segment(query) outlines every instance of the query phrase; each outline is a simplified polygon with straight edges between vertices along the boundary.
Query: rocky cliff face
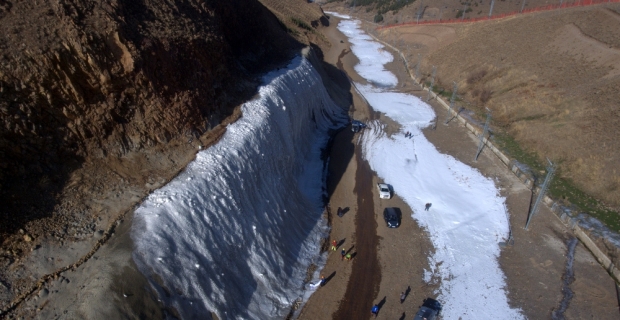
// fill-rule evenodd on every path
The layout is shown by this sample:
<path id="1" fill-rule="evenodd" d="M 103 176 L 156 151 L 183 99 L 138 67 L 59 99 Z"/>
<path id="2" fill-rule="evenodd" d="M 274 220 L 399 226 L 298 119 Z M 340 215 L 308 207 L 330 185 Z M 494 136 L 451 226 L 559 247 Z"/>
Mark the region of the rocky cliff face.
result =
<path id="1" fill-rule="evenodd" d="M 0 195 L 0 318 L 13 310 L 47 280 L 55 278 L 68 268 L 76 268 L 94 255 L 115 233 L 125 218 L 131 219 L 132 210 L 145 196 L 171 179 L 193 159 L 198 149 L 216 142 L 226 131 L 227 125 L 242 116 L 238 106 L 254 96 L 262 72 L 284 65 L 306 44 L 323 41 L 314 28 L 327 21 L 319 7 L 302 0 L 225 0 L 184 0 L 172 2 L 157 0 L 114 0 L 102 2 L 87 0 L 36 1 L 0 0 Z"/>
<path id="2" fill-rule="evenodd" d="M 176 139 L 191 140 L 200 136 L 232 113 L 235 106 L 253 96 L 256 86 L 255 75 L 286 61 L 302 44 L 290 35 L 285 25 L 257 1 L 205 1 L 191 0 L 171 2 L 157 0 L 111 1 L 70 0 L 29 2 L 1 0 L 0 5 L 0 125 L 1 209 L 0 240 L 24 226 L 26 221 L 49 215 L 59 203 L 59 194 L 75 171 L 90 162 L 94 168 L 120 162 L 129 176 L 144 169 L 131 164 L 131 152 L 166 151 L 166 145 Z"/>

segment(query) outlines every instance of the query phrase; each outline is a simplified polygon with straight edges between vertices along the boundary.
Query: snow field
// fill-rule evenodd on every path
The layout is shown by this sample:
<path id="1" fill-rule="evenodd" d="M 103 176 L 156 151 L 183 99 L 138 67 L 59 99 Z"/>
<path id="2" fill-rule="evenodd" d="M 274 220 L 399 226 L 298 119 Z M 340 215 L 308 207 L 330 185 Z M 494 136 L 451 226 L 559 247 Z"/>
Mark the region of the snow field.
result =
<path id="1" fill-rule="evenodd" d="M 348 20 L 342 20 L 338 25 L 338 29 L 349 38 L 351 45 L 351 49 L 359 60 L 359 64 L 353 68 L 357 73 L 368 81 L 380 87 L 392 87 L 396 85 L 398 81 L 395 75 L 385 69 L 384 65 L 393 61 L 393 57 L 389 52 L 382 50 L 383 46 L 377 42 L 373 41 L 371 37 L 360 31 L 358 21 Z"/>

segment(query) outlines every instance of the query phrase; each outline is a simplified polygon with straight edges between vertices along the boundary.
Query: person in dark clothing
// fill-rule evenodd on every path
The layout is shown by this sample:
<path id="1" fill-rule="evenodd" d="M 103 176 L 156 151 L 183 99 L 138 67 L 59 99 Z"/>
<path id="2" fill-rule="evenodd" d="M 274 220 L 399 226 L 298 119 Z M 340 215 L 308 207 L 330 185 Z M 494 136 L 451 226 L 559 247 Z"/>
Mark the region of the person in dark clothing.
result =
<path id="1" fill-rule="evenodd" d="M 431 203 L 426 203 L 425 207 L 425 211 L 429 211 L 429 210 L 432 205 Z"/>
<path id="2" fill-rule="evenodd" d="M 337 215 L 340 217 L 344 216 L 343 215 L 343 211 L 341 207 L 338 207 L 337 211 Z"/>
<path id="3" fill-rule="evenodd" d="M 341 251 L 341 260 L 344 260 L 346 253 L 345 249 L 343 248 Z"/>
<path id="4" fill-rule="evenodd" d="M 379 306 L 375 304 L 372 308 L 371 310 L 371 314 L 376 318 L 378 314 L 379 310 Z"/>

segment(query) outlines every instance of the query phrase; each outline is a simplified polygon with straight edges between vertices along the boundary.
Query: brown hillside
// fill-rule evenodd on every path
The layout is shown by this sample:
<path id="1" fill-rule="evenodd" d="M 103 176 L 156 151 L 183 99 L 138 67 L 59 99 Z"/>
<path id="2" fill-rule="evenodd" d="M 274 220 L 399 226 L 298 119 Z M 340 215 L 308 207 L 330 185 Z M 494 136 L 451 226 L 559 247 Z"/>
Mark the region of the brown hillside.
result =
<path id="1" fill-rule="evenodd" d="M 61 246 L 69 241 L 86 241 L 86 251 L 73 252 L 77 258 L 88 252 L 101 233 L 151 191 L 168 181 L 193 158 L 198 148 L 214 142 L 225 132 L 226 124 L 241 117 L 238 106 L 255 95 L 260 73 L 285 63 L 313 38 L 314 29 L 321 21 L 321 9 L 304 1 L 284 2 L 282 6 L 273 6 L 274 13 L 257 1 L 185 1 L 169 2 L 154 0 L 100 2 L 63 0 L 59 1 L 0 1 L 0 175 L 0 283 L 0 311 L 37 277 L 27 278 L 14 271 L 22 267 L 20 260 L 26 253 L 51 243 Z M 295 22 L 285 15 L 296 11 Z"/>
<path id="2" fill-rule="evenodd" d="M 3 125 L 0 131 L 0 164 L 3 169 L 0 177 L 3 218 L 0 234 L 15 229 L 25 216 L 44 216 L 54 209 L 55 196 L 67 182 L 71 172 L 89 162 L 124 163 L 131 153 L 156 148 L 182 136 L 184 140 L 199 136 L 231 114 L 234 107 L 253 95 L 256 84 L 253 75 L 289 58 L 293 49 L 301 46 L 265 7 L 256 1 L 190 2 L 176 4 L 147 1 L 137 2 L 114 1 L 108 4 L 85 1 L 40 2 L 36 7 L 27 2 L 3 2 L 0 12 L 0 111 Z"/>
<path id="3" fill-rule="evenodd" d="M 528 15 L 500 22 L 462 27 L 457 30 L 458 40 L 428 55 L 427 65 L 440 65 L 440 78 L 446 85 L 451 81 L 457 81 L 470 100 L 477 100 L 479 107 L 485 106 L 491 109 L 497 125 L 504 127 L 525 148 L 536 152 L 542 161 L 546 156 L 560 163 L 561 175 L 572 180 L 585 191 L 617 207 L 620 205 L 620 173 L 616 167 L 620 162 L 620 142 L 615 137 L 620 135 L 620 59 L 620 19 L 616 13 L 604 7 L 568 10 L 561 13 L 551 12 Z M 490 98 L 481 99 L 480 92 L 491 92 Z M 487 73 L 479 79 L 471 79 L 483 73 Z"/>
<path id="4" fill-rule="evenodd" d="M 541 163 L 547 157 L 559 164 L 559 175 L 570 180 L 581 189 L 618 210 L 620 206 L 620 142 L 616 139 L 620 132 L 620 4 L 606 4 L 589 7 L 566 9 L 521 15 L 505 19 L 478 23 L 400 27 L 380 30 L 377 35 L 405 51 L 414 64 L 419 53 L 423 58 L 421 75 L 429 81 L 432 64 L 438 66 L 439 86 L 451 91 L 453 80 L 459 84 L 459 93 L 466 101 L 463 106 L 477 113 L 479 121 L 484 121 L 484 107 L 491 109 L 496 133 L 507 132 L 527 151 L 534 152 Z M 387 13 L 387 17 L 406 16 L 417 9 L 418 1 L 399 12 Z M 435 1 L 426 6 L 425 19 L 437 19 L 432 13 L 441 9 Z M 496 1 L 495 13 L 513 11 L 508 5 L 510 1 Z M 444 1 L 443 12 L 456 10 L 460 6 L 452 1 Z M 364 19 L 371 19 L 374 13 L 357 8 L 353 13 L 358 14 Z M 543 1 L 527 1 L 530 7 L 548 4 Z M 328 5 L 341 10 L 350 10 L 333 3 Z"/>

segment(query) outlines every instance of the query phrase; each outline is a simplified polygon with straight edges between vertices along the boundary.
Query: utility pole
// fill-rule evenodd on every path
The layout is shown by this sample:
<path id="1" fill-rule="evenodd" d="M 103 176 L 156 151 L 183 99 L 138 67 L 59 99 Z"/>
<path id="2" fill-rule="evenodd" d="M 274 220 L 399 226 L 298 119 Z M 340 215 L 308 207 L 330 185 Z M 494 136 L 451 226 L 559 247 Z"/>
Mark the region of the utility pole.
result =
<path id="1" fill-rule="evenodd" d="M 488 114 L 487 112 L 487 116 L 482 134 L 480 135 L 480 139 L 478 149 L 476 153 L 474 161 L 475 160 L 476 162 L 482 150 L 484 145 L 484 140 L 488 131 L 489 123 L 490 123 L 491 115 L 490 111 L 487 107 Z"/>
<path id="2" fill-rule="evenodd" d="M 494 4 L 495 0 L 491 0 L 490 9 L 488 17 L 491 18 L 494 6 Z"/>
<path id="3" fill-rule="evenodd" d="M 420 5 L 416 14 L 416 24 L 418 24 L 420 19 L 422 18 L 422 14 L 424 9 L 424 5 L 422 0 L 420 1 Z"/>
<path id="4" fill-rule="evenodd" d="M 439 20 L 440 21 L 442 20 L 443 10 L 444 10 L 446 6 L 445 5 L 445 1 L 446 0 L 442 1 L 442 3 L 440 7 Z"/>
<path id="5" fill-rule="evenodd" d="M 532 216 L 536 213 L 537 209 L 547 190 L 549 186 L 555 171 L 555 165 L 547 158 L 548 163 L 547 170 L 547 174 L 543 183 L 541 187 L 537 198 L 531 210 L 528 215 L 527 221 L 525 226 L 525 230 L 527 230 Z"/>
<path id="6" fill-rule="evenodd" d="M 462 15 L 462 19 L 461 19 L 463 22 L 465 15 L 468 5 L 467 1 L 464 6 L 463 12 Z"/>
<path id="7" fill-rule="evenodd" d="M 416 81 L 420 82 L 420 74 L 419 76 L 421 60 L 421 55 L 422 54 L 418 53 L 418 60 L 416 65 L 415 74 Z"/>
<path id="8" fill-rule="evenodd" d="M 410 44 L 407 44 L 406 47 L 406 54 L 405 56 L 407 61 L 409 61 L 408 59 L 411 55 L 410 48 Z"/>
<path id="9" fill-rule="evenodd" d="M 525 4 L 526 4 L 526 0 L 523 0 L 522 6 L 520 12 L 521 14 L 523 12 Z"/>
<path id="10" fill-rule="evenodd" d="M 508 238 L 505 242 L 501 242 L 499 243 L 500 247 L 505 247 L 509 245 L 514 245 L 514 239 L 512 234 L 512 230 L 510 220 L 510 216 L 506 207 L 506 206 L 505 202 L 503 205 L 504 207 L 504 211 L 507 218 L 509 229 L 509 234 Z"/>
<path id="11" fill-rule="evenodd" d="M 450 120 L 451 120 L 452 116 L 452 112 L 454 103 L 457 93 L 458 86 L 456 82 L 453 82 L 453 90 L 452 95 L 450 100 L 450 104 L 448 112 L 447 118 L 444 124 L 447 125 Z"/>
<path id="12" fill-rule="evenodd" d="M 433 66 L 432 72 L 431 83 L 429 88 L 428 95 L 426 100 L 429 101 L 432 95 L 432 92 L 435 80 L 436 70 L 436 66 Z"/>

